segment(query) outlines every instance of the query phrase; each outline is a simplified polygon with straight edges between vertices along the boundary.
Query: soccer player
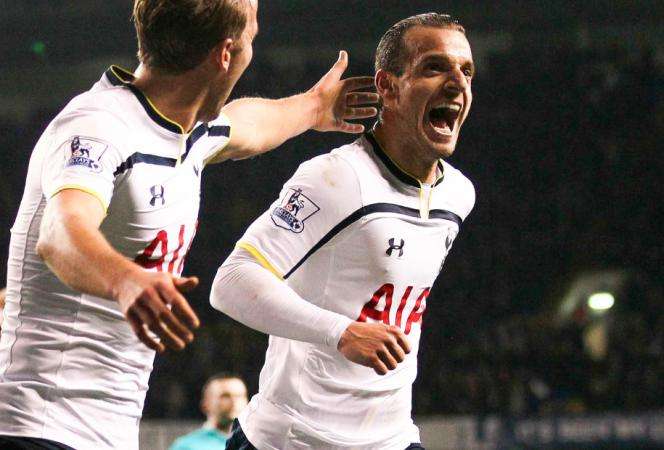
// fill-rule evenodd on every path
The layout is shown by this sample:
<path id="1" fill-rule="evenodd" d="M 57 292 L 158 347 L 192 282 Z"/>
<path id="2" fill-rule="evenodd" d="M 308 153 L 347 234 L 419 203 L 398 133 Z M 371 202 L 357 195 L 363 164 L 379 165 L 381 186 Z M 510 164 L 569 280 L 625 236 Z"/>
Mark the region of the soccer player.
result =
<path id="1" fill-rule="evenodd" d="M 261 373 L 259 390 L 236 422 L 227 449 L 389 449 L 421 448 L 419 433 L 411 418 L 411 388 L 416 377 L 418 344 L 427 297 L 463 221 L 473 208 L 475 197 L 473 185 L 462 173 L 444 160 L 452 154 L 471 105 L 474 63 L 464 28 L 448 15 L 430 13 L 406 18 L 389 29 L 378 44 L 375 62 L 375 85 L 384 105 L 374 131 L 347 145 L 303 163 L 283 188 L 277 200 L 248 229 L 217 273 L 211 294 L 211 305 L 242 323 L 270 335 L 265 364 Z"/>
<path id="2" fill-rule="evenodd" d="M 375 114 L 375 108 L 353 106 L 372 101 L 374 93 L 349 93 L 370 83 L 371 77 L 339 80 L 347 64 L 346 53 L 309 92 L 280 100 L 242 99 L 223 106 L 230 92 L 252 58 L 252 42 L 257 32 L 257 0 L 135 0 L 134 15 L 141 64 L 134 74 L 112 66 L 90 90 L 74 98 L 55 118 L 41 136 L 31 156 L 24 194 L 12 232 L 9 257 L 6 320 L 0 341 L 0 436 L 0 448 L 118 449 L 131 450 L 138 448 L 138 427 L 155 351 L 181 349 L 192 340 L 198 320 L 182 294 L 197 284 L 195 277 L 179 277 L 197 226 L 201 172 L 207 164 L 259 154 L 308 129 L 360 132 L 362 127 L 345 120 Z"/>
<path id="3" fill-rule="evenodd" d="M 228 374 L 219 374 L 209 378 L 202 389 L 201 410 L 205 415 L 207 419 L 203 427 L 177 439 L 168 450 L 224 450 L 233 421 L 246 406 L 248 401 L 246 385 L 239 376 Z"/>

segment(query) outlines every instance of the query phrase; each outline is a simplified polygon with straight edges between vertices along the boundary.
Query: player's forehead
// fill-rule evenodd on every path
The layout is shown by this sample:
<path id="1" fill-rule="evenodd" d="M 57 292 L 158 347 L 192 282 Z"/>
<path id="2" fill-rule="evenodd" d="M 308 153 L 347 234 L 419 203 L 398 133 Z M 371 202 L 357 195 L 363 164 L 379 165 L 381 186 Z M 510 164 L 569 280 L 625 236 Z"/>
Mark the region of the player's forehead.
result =
<path id="1" fill-rule="evenodd" d="M 416 65 L 423 60 L 426 59 L 439 57 L 454 60 L 462 64 L 472 63 L 472 53 L 470 45 L 464 33 L 456 29 L 448 27 L 416 26 L 407 31 L 404 36 L 404 44 L 408 61 L 412 65 Z"/>
<path id="2" fill-rule="evenodd" d="M 226 378 L 213 381 L 207 390 L 211 392 L 215 395 L 222 395 L 226 394 L 237 395 L 241 395 L 246 392 L 246 388 L 244 384 L 240 379 L 234 378 Z"/>

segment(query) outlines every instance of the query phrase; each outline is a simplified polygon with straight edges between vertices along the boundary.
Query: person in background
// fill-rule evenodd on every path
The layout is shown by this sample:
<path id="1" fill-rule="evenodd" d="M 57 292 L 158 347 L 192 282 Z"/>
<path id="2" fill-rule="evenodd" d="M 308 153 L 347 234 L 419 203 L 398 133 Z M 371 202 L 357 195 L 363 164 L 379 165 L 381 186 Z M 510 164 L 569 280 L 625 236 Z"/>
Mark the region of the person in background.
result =
<path id="1" fill-rule="evenodd" d="M 241 377 L 231 374 L 221 373 L 208 378 L 202 390 L 200 408 L 207 420 L 202 427 L 175 440 L 168 450 L 222 450 L 226 448 L 226 442 L 231 430 L 233 421 L 248 403 L 247 388 Z"/>

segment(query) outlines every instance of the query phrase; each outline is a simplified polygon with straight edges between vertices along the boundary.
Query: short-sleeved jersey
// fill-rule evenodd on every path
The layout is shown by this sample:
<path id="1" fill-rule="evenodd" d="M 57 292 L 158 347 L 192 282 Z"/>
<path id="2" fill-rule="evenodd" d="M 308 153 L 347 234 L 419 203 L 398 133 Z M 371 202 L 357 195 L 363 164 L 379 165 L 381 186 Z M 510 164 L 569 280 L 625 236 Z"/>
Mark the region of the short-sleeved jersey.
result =
<path id="1" fill-rule="evenodd" d="M 200 196 L 200 176 L 205 162 L 223 148 L 229 140 L 230 125 L 223 115 L 213 122 L 197 124 L 191 133 L 184 133 L 180 126 L 161 115 L 145 96 L 131 84 L 132 74 L 112 66 L 90 90 L 74 98 L 51 122 L 36 145 L 30 159 L 25 190 L 11 234 L 8 274 L 6 317 L 0 341 L 0 434 L 29 436 L 54 440 L 79 449 L 136 449 L 138 445 L 138 428 L 154 354 L 136 338 L 116 302 L 72 291 L 57 279 L 35 252 L 44 207 L 50 198 L 64 189 L 78 189 L 95 195 L 108 212 L 99 228 L 113 247 L 148 270 L 181 273 L 185 257 L 196 230 Z"/>
<path id="2" fill-rule="evenodd" d="M 303 163 L 284 187 L 277 201 L 251 225 L 237 245 L 248 252 L 311 303 L 359 321 L 380 322 L 401 327 L 413 349 L 397 369 L 382 377 L 371 369 L 348 361 L 335 348 L 270 336 L 265 364 L 260 375 L 260 388 L 240 418 L 241 425 L 252 444 L 262 449 L 339 448 L 403 449 L 413 442 L 419 442 L 419 433 L 411 418 L 411 387 L 417 372 L 417 356 L 421 325 L 429 293 L 463 221 L 474 206 L 475 192 L 471 182 L 448 163 L 439 161 L 437 182 L 425 186 L 397 166 L 379 146 L 370 133 L 355 142 Z"/>

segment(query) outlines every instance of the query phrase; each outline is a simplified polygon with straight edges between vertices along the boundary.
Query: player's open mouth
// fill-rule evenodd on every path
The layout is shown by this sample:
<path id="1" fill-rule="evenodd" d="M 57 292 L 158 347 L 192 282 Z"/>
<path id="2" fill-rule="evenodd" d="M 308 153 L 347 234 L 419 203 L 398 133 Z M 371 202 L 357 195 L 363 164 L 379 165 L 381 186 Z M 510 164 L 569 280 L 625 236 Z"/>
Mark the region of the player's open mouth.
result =
<path id="1" fill-rule="evenodd" d="M 434 130 L 439 134 L 447 136 L 451 136 L 460 113 L 461 109 L 461 105 L 457 103 L 453 103 L 445 102 L 432 107 L 428 114 L 429 122 Z"/>

